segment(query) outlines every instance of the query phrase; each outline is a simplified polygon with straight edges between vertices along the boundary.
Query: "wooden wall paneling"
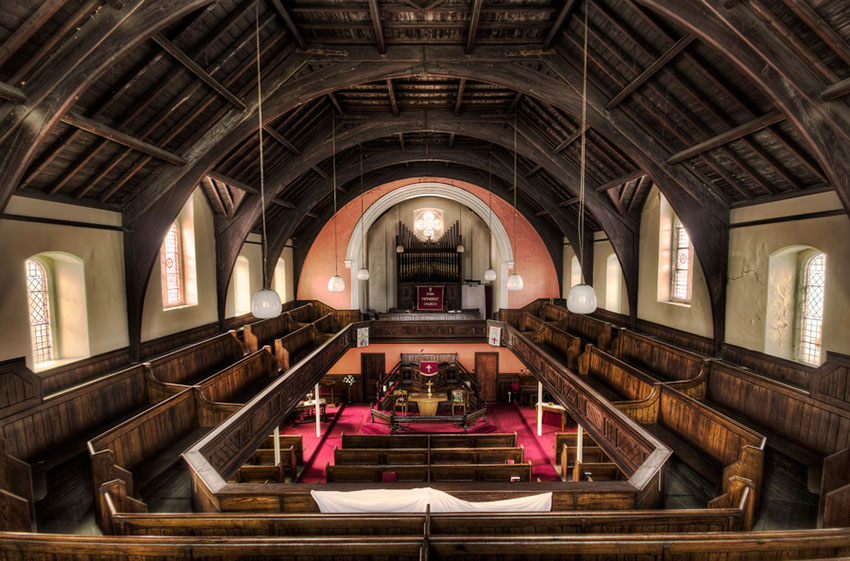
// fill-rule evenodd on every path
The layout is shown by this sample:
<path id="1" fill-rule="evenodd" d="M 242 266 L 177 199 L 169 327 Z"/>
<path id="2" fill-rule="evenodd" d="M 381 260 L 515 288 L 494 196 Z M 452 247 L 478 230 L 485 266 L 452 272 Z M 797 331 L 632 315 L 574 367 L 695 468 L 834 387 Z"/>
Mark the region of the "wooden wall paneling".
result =
<path id="1" fill-rule="evenodd" d="M 43 396 L 42 391 L 42 379 L 27 368 L 23 357 L 0 362 L 0 418 L 4 417 L 35 406 L 41 402 Z"/>
<path id="2" fill-rule="evenodd" d="M 720 358 L 734 364 L 745 367 L 765 377 L 806 390 L 811 389 L 811 379 L 815 368 L 810 366 L 732 345 L 726 344 L 721 349 Z"/>
<path id="3" fill-rule="evenodd" d="M 97 355 L 86 359 L 37 373 L 43 382 L 43 392 L 48 395 L 102 375 L 122 368 L 130 363 L 129 349 L 124 348 Z"/>
<path id="4" fill-rule="evenodd" d="M 813 397 L 836 406 L 850 409 L 850 356 L 827 351 L 827 361 L 819 367 L 812 373 L 811 384 L 811 392 Z"/>
<path id="5" fill-rule="evenodd" d="M 271 349 L 267 346 L 243 358 L 234 364 L 213 375 L 196 386 L 200 394 L 209 402 L 243 403 L 247 401 L 245 392 L 261 383 L 268 383 L 277 372 L 277 365 L 271 353 Z"/>
<path id="6" fill-rule="evenodd" d="M 233 330 L 229 332 L 215 336 L 198 343 L 193 344 L 146 362 L 145 366 L 149 373 L 156 381 L 175 384 L 191 385 L 241 359 L 244 354 L 244 348 Z"/>

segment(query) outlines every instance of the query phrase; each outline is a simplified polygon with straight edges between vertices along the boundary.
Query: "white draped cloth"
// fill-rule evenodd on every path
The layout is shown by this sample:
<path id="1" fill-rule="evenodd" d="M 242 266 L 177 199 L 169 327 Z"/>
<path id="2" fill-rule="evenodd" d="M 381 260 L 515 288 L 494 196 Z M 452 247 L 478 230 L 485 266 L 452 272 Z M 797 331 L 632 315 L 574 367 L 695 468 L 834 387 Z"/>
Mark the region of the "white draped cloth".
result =
<path id="1" fill-rule="evenodd" d="M 481 502 L 464 501 L 437 489 L 428 487 L 408 489 L 379 489 L 344 492 L 340 491 L 311 491 L 312 496 L 318 505 L 322 513 L 406 513 L 425 512 L 426 506 L 430 504 L 432 513 L 451 512 L 547 512 L 551 510 L 552 492 L 504 500 Z"/>

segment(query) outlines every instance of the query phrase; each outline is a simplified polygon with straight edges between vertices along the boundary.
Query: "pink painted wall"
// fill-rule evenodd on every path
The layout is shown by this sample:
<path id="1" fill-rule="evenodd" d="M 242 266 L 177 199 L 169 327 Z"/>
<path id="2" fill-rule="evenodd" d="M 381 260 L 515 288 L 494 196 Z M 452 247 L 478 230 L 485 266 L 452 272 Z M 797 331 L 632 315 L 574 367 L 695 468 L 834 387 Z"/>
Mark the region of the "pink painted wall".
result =
<path id="1" fill-rule="evenodd" d="M 297 299 L 318 299 L 338 309 L 349 309 L 351 301 L 350 271 L 344 267 L 345 252 L 350 238 L 360 217 L 360 198 L 358 197 L 337 211 L 337 233 L 336 270 L 346 281 L 345 291 L 341 293 L 330 293 L 327 289 L 328 280 L 334 273 L 334 246 L 333 241 L 334 221 L 330 220 L 322 229 L 309 251 L 300 273 Z M 513 205 L 501 198 L 493 195 L 492 204 L 494 215 L 504 225 L 515 253 L 517 270 L 524 280 L 523 291 L 509 293 L 509 308 L 519 308 L 538 298 L 547 297 L 561 297 L 555 266 L 541 238 L 526 218 L 518 214 L 517 229 L 518 246 L 514 236 Z M 384 195 L 398 188 L 421 182 L 441 182 L 466 190 L 483 201 L 488 201 L 488 190 L 466 182 L 436 177 L 419 177 L 390 182 L 364 194 L 364 208 L 367 208 Z"/>
<path id="2" fill-rule="evenodd" d="M 423 353 L 457 353 L 460 362 L 468 371 L 474 371 L 474 358 L 476 352 L 499 352 L 499 372 L 515 373 L 525 366 L 508 348 L 494 347 L 484 343 L 460 344 L 444 344 L 422 343 L 420 344 L 374 344 L 367 347 L 349 349 L 329 370 L 328 374 L 339 374 L 360 373 L 361 361 L 360 356 L 362 352 L 371 353 L 386 353 L 386 369 L 388 373 L 399 360 L 401 353 L 418 353 L 421 348 Z"/>

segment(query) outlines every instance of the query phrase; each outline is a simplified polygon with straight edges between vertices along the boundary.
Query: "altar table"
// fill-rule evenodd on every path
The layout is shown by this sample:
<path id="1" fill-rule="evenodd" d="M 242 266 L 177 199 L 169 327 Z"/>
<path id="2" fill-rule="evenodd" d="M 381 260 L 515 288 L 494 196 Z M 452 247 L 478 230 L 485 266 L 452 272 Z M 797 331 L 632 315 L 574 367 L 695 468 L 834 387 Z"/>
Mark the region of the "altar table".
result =
<path id="1" fill-rule="evenodd" d="M 427 393 L 418 393 L 414 392 L 409 394 L 408 401 L 417 403 L 420 416 L 434 416 L 436 415 L 439 403 L 447 400 L 446 394 L 441 392 L 439 393 L 433 393 L 430 398 Z"/>

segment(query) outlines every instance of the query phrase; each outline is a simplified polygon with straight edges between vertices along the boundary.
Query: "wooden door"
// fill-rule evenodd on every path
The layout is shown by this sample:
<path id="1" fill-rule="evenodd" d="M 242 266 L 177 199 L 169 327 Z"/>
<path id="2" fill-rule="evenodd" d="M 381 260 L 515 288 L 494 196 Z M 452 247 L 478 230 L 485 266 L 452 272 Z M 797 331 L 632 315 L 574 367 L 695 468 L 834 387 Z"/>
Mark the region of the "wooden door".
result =
<path id="1" fill-rule="evenodd" d="M 481 387 L 481 396 L 484 401 L 493 401 L 497 400 L 497 376 L 499 368 L 499 352 L 475 352 L 475 371 Z"/>
<path id="2" fill-rule="evenodd" d="M 363 384 L 363 401 L 371 403 L 377 401 L 377 384 L 380 379 L 385 373 L 385 353 L 361 353 L 361 369 Z"/>

